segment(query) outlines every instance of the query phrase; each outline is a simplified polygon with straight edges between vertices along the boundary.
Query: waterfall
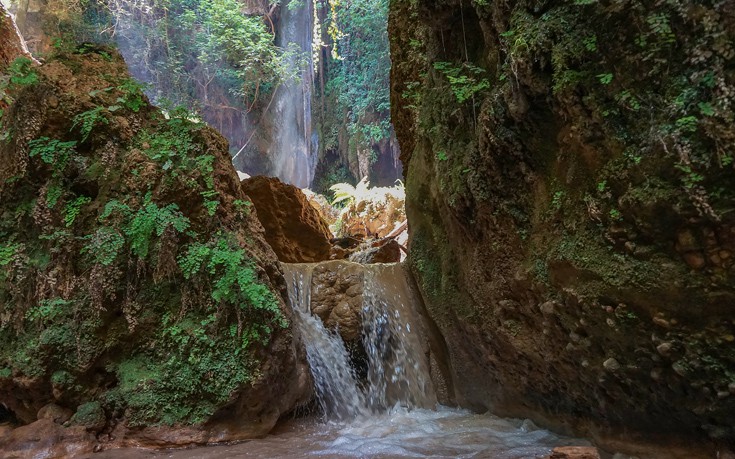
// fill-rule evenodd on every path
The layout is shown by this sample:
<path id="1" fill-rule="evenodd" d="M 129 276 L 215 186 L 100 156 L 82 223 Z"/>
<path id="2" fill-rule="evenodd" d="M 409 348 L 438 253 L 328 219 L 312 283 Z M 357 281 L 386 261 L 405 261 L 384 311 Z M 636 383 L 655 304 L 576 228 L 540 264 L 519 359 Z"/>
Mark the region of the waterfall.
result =
<path id="1" fill-rule="evenodd" d="M 317 161 L 317 135 L 313 132 L 311 108 L 314 81 L 313 42 L 313 28 L 314 8 L 312 0 L 290 0 L 281 6 L 280 32 L 276 41 L 278 46 L 284 49 L 295 46 L 299 53 L 288 53 L 290 70 L 297 75 L 280 86 L 275 96 L 273 141 L 268 153 L 274 165 L 274 174 L 284 181 L 301 188 L 308 188 L 313 180 Z"/>
<path id="2" fill-rule="evenodd" d="M 366 264 L 363 299 L 363 341 L 368 357 L 368 381 L 367 400 L 371 409 L 378 411 L 388 408 L 396 404 L 409 408 L 433 406 L 436 402 L 426 361 L 422 356 L 422 347 L 416 324 L 417 317 L 411 307 L 410 296 L 401 264 Z M 410 322 L 414 322 L 413 329 Z"/>
<path id="3" fill-rule="evenodd" d="M 284 272 L 287 281 L 290 303 L 296 314 L 296 323 L 304 340 L 307 353 L 307 358 L 315 384 L 318 400 L 323 410 L 328 417 L 339 419 L 353 418 L 365 413 L 365 399 L 358 387 L 357 380 L 348 360 L 348 353 L 340 336 L 326 329 L 320 319 L 311 314 L 310 304 L 312 272 L 314 265 L 307 264 L 299 265 L 284 265 Z"/>
<path id="4" fill-rule="evenodd" d="M 400 264 L 364 265 L 362 315 L 363 330 L 362 339 L 368 362 L 367 381 L 359 381 L 350 365 L 347 350 L 339 334 L 326 329 L 319 317 L 313 315 L 311 297 L 313 264 L 282 264 L 288 285 L 289 299 L 297 317 L 296 324 L 303 337 L 319 403 L 328 417 L 340 420 L 384 412 L 395 406 L 407 408 L 431 408 L 437 404 L 429 373 L 428 364 L 417 325 L 418 317 L 414 309 L 404 271 Z"/>

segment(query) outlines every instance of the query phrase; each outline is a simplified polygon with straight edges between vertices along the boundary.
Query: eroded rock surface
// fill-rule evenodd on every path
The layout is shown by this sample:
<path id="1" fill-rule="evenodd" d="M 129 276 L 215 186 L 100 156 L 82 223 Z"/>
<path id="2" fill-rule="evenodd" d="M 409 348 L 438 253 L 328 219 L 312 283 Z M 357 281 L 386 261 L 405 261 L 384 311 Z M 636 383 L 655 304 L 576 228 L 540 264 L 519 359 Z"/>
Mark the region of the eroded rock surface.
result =
<path id="1" fill-rule="evenodd" d="M 251 199 L 257 212 L 257 216 L 265 229 L 265 237 L 281 261 L 291 263 L 316 262 L 328 260 L 331 246 L 329 242 L 332 236 L 328 226 L 317 209 L 311 205 L 304 193 L 295 186 L 286 184 L 273 177 L 256 176 L 242 181 L 243 190 Z"/>
<path id="2" fill-rule="evenodd" d="M 319 317 L 327 328 L 338 331 L 346 342 L 353 342 L 359 339 L 362 329 L 361 312 L 363 297 L 364 268 L 358 264 L 342 262 L 331 262 L 317 265 L 314 269 L 311 296 L 312 313 Z"/>

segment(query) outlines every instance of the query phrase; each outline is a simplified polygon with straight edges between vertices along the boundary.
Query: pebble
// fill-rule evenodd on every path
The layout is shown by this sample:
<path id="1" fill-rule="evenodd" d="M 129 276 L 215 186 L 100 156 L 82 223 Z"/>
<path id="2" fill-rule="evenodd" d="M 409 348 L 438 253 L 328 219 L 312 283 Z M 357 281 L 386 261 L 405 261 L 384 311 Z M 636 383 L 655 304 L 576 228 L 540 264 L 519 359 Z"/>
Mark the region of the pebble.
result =
<path id="1" fill-rule="evenodd" d="M 610 358 L 603 362 L 603 366 L 606 370 L 611 371 L 616 371 L 620 369 L 621 367 L 620 363 L 615 359 L 614 358 Z"/>
<path id="2" fill-rule="evenodd" d="M 731 382 L 728 386 L 728 389 L 731 394 L 735 395 L 735 382 Z"/>
<path id="3" fill-rule="evenodd" d="M 678 361 L 671 365 L 673 366 L 672 367 L 673 371 L 679 375 L 680 376 L 685 377 L 687 374 L 687 370 L 685 366 L 681 361 Z"/>
<path id="4" fill-rule="evenodd" d="M 669 342 L 664 342 L 656 347 L 658 353 L 663 356 L 668 356 L 670 353 L 672 346 L 673 345 Z"/>
<path id="5" fill-rule="evenodd" d="M 660 317 L 654 317 L 653 320 L 654 324 L 666 328 L 670 328 L 670 322 Z"/>
<path id="6" fill-rule="evenodd" d="M 729 397 L 730 396 L 730 392 L 726 391 L 718 391 L 717 394 L 718 399 L 724 399 Z"/>
<path id="7" fill-rule="evenodd" d="M 540 305 L 539 308 L 544 315 L 553 315 L 555 312 L 555 302 L 551 301 L 549 301 Z"/>

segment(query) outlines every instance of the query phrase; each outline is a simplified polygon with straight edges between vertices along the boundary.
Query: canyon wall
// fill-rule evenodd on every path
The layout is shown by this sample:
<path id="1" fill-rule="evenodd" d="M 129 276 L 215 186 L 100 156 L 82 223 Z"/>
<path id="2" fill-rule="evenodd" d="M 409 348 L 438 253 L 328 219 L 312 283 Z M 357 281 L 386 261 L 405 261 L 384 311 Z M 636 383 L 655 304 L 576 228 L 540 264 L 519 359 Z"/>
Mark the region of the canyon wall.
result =
<path id="1" fill-rule="evenodd" d="M 406 176 L 411 262 L 430 314 L 447 341 L 457 404 L 531 419 L 561 431 L 589 436 L 611 449 L 634 450 L 633 442 L 696 446 L 702 456 L 731 449 L 735 438 L 735 330 L 734 311 L 735 197 L 733 106 L 735 99 L 735 6 L 727 2 L 687 2 L 609 1 L 395 0 L 391 1 L 392 111 Z"/>

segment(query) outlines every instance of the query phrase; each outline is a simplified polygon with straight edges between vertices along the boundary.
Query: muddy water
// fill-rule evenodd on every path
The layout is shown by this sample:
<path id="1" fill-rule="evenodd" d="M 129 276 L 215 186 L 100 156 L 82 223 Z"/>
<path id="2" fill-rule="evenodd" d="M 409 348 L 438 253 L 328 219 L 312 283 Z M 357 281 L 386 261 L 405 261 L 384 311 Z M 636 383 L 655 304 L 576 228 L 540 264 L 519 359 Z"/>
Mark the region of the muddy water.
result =
<path id="1" fill-rule="evenodd" d="M 311 420 L 291 421 L 266 438 L 239 444 L 157 452 L 131 449 L 103 452 L 92 455 L 87 459 L 142 459 L 146 458 L 199 459 L 276 458 L 469 458 L 524 459 L 547 457 L 554 446 L 573 445 L 587 445 L 584 441 L 563 438 L 535 427 L 528 421 L 507 420 L 488 415 L 478 415 L 465 411 L 440 407 L 437 411 L 420 409 L 409 411 L 400 409 L 387 413 L 354 420 L 349 423 L 328 423 Z"/>

